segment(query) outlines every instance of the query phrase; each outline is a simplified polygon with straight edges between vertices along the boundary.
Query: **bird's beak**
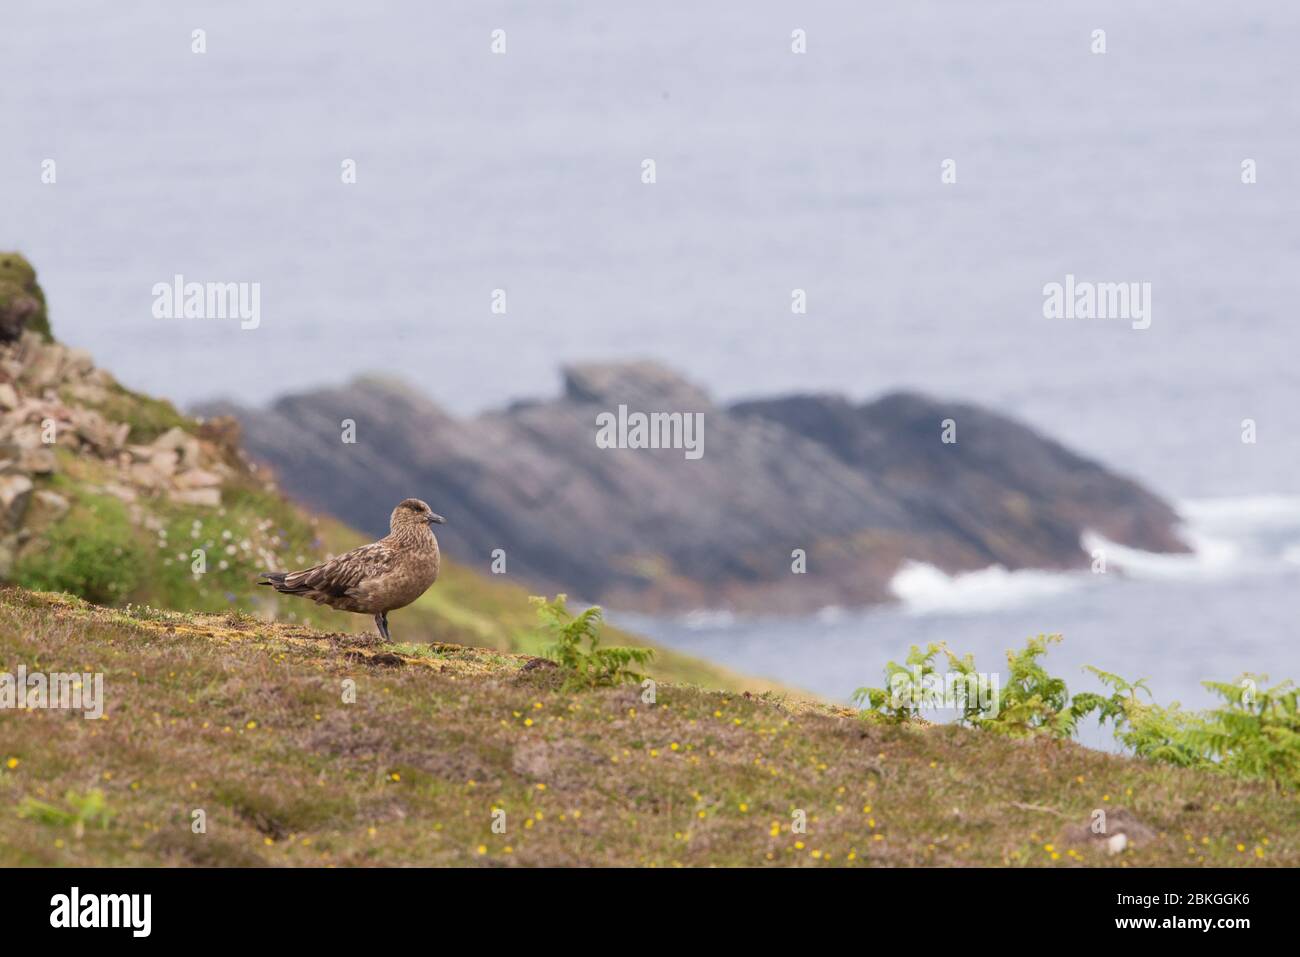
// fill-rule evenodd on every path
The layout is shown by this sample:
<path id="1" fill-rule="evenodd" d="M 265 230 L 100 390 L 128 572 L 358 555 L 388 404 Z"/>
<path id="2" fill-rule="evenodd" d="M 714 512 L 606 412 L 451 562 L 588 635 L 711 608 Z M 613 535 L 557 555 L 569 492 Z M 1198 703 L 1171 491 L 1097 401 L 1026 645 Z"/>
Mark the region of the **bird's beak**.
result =
<path id="1" fill-rule="evenodd" d="M 436 514 L 431 514 L 428 520 L 429 524 L 445 524 L 446 520 L 443 516 Z"/>

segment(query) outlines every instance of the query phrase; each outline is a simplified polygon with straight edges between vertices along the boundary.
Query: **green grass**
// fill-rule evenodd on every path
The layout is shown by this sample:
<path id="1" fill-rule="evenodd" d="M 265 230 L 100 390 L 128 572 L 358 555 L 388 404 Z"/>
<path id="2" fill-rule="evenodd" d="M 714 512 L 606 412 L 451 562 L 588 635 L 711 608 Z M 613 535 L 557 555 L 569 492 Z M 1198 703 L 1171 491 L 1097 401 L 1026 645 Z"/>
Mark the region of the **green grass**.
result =
<path id="1" fill-rule="evenodd" d="M 11 589 L 0 592 L 0 659 L 41 671 L 103 671 L 107 717 L 98 721 L 47 711 L 0 712 L 0 865 L 429 865 L 834 866 L 985 864 L 1006 866 L 1189 865 L 1295 866 L 1300 863 L 1300 805 L 1289 791 L 1224 775 L 1097 752 L 1044 735 L 1020 739 L 975 729 L 894 722 L 771 694 L 743 694 L 662 683 L 650 705 L 637 685 L 566 692 L 560 668 L 501 651 L 444 644 L 382 648 L 374 638 L 264 622 L 242 614 L 187 614 L 99 608 L 65 597 Z M 1147 825 L 1151 839 L 1111 857 L 1085 831 L 1096 809 Z M 206 834 L 192 832 L 193 811 L 206 813 Z M 493 810 L 505 811 L 505 833 L 493 831 Z M 344 681 L 355 682 L 355 702 L 343 702 Z M 807 821 L 803 834 L 791 830 L 800 812 Z"/>
<path id="2" fill-rule="evenodd" d="M 223 489 L 222 508 L 176 505 L 149 498 L 130 506 L 101 489 L 119 478 L 109 464 L 59 451 L 59 472 L 39 482 L 70 500 L 71 510 L 23 553 L 12 573 L 13 583 L 35 590 L 64 591 L 100 604 L 217 613 L 234 613 L 352 633 L 374 634 L 371 617 L 337 612 L 254 584 L 262 571 L 305 567 L 365 542 L 360 534 L 333 520 L 310 514 L 249 476 L 236 476 Z M 445 561 L 438 582 L 415 604 L 390 614 L 393 639 L 408 643 L 452 643 L 541 656 L 549 640 L 538 633 L 529 592 L 522 586 Z M 722 667 L 658 647 L 653 662 L 644 669 L 653 678 L 723 688 L 750 687 L 777 689 L 777 683 L 744 679 Z M 650 648 L 652 643 L 613 628 L 604 629 L 610 644 Z M 146 513 L 157 528 L 132 520 L 132 511 Z M 196 549 L 203 552 L 203 572 L 195 574 Z"/>
<path id="3" fill-rule="evenodd" d="M 29 587 L 40 590 L 69 592 L 98 603 L 111 603 L 127 597 L 136 591 L 144 563 L 145 547 L 133 529 L 124 503 L 110 496 L 87 493 L 73 497 L 73 507 L 64 518 L 45 534 L 38 548 L 28 553 L 16 566 L 15 578 Z"/>

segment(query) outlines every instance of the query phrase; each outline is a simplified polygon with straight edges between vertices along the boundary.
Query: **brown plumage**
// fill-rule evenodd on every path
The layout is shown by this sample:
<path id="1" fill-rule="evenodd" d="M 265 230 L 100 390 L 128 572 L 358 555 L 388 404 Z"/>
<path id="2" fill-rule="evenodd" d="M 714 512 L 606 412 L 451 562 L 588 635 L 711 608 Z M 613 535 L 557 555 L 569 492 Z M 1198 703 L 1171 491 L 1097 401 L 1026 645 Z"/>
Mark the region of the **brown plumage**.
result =
<path id="1" fill-rule="evenodd" d="M 265 579 L 257 584 L 269 585 L 284 594 L 298 595 L 339 610 L 373 615 L 380 634 L 385 641 L 389 640 L 387 612 L 410 605 L 433 584 L 438 574 L 440 557 L 438 544 L 431 525 L 446 522 L 420 499 L 408 498 L 400 503 L 391 514 L 389 535 L 373 543 L 359 547 L 311 568 L 287 573 L 262 573 Z"/>

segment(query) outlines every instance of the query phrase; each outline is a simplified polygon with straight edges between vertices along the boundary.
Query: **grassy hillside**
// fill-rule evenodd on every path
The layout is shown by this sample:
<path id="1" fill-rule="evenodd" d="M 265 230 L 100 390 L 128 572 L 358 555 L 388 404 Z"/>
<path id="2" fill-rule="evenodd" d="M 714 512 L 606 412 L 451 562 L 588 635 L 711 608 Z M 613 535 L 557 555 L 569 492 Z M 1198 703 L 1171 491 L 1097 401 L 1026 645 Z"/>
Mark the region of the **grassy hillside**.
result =
<path id="1" fill-rule="evenodd" d="M 661 684 L 653 706 L 634 687 L 565 692 L 557 669 L 527 657 L 442 642 L 396 654 L 367 635 L 328 633 L 236 614 L 178 614 L 98 608 L 67 597 L 10 589 L 0 592 L 0 659 L 44 671 L 103 671 L 107 706 L 103 720 L 52 711 L 0 712 L 0 865 L 98 864 L 311 865 L 963 865 L 1300 865 L 1300 808 L 1293 795 L 1264 784 L 1105 754 L 1043 737 L 1021 740 L 969 729 L 877 723 L 845 710 L 780 698 Z M 432 620 L 483 637 L 472 587 L 454 583 L 427 611 Z M 1086 826 L 1098 808 L 1134 838 L 1126 850 L 1112 856 Z M 192 832 L 193 811 L 206 814 L 206 834 Z M 355 682 L 355 703 L 342 701 L 347 679 Z M 504 811 L 504 834 L 493 831 L 494 810 Z M 799 811 L 807 831 L 792 831 Z"/>
<path id="2" fill-rule="evenodd" d="M 223 504 L 219 509 L 158 501 L 150 504 L 150 522 L 133 519 L 131 505 L 101 490 L 114 479 L 111 465 L 60 451 L 61 469 L 44 484 L 72 503 L 69 512 L 17 562 L 13 582 L 32 588 L 62 590 L 104 603 L 205 612 L 234 612 L 337 631 L 372 634 L 375 626 L 369 617 L 339 612 L 253 584 L 260 570 L 304 567 L 365 542 L 364 537 L 334 520 L 309 514 L 251 475 L 234 475 L 223 486 Z M 415 604 L 390 615 L 393 638 L 401 643 L 450 642 L 510 652 L 541 654 L 528 589 L 504 580 L 496 580 L 446 560 L 438 582 Z M 659 647 L 648 672 L 657 678 L 724 688 L 740 687 L 775 688 L 774 683 L 741 679 L 727 669 Z M 615 643 L 655 647 L 641 638 L 609 629 Z M 192 549 L 205 548 L 208 557 L 202 574 L 192 572 Z"/>

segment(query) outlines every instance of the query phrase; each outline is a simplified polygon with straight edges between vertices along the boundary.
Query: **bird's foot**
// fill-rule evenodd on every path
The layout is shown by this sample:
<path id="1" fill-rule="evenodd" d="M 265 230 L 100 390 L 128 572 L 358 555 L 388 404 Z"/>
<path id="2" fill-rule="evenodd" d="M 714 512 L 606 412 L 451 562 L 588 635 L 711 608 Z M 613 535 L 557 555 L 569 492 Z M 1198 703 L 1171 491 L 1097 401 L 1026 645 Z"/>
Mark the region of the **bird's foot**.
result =
<path id="1" fill-rule="evenodd" d="M 391 642 L 388 627 L 387 617 L 386 614 L 380 614 L 375 616 L 375 621 L 380 635 L 385 642 Z"/>

